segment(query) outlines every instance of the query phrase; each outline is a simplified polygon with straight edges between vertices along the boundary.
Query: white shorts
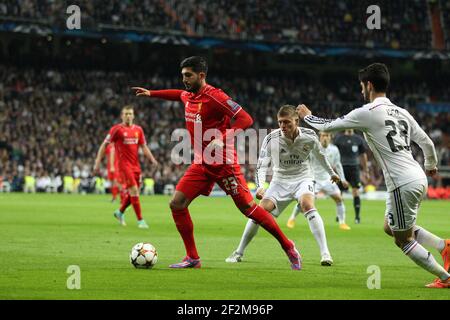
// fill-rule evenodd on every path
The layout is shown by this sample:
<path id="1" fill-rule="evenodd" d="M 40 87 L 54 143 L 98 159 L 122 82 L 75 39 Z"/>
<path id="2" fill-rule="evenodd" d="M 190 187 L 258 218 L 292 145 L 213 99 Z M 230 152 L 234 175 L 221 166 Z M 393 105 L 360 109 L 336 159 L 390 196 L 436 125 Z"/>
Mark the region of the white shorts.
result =
<path id="1" fill-rule="evenodd" d="M 340 195 L 340 190 L 338 186 L 330 181 L 326 180 L 328 181 L 315 181 L 315 185 L 314 185 L 316 193 L 321 191 L 327 195 L 329 196 L 334 195 Z"/>
<path id="2" fill-rule="evenodd" d="M 389 193 L 386 203 L 386 208 L 385 217 L 387 220 L 388 224 L 393 231 L 404 231 L 412 228 L 415 224 L 419 207 L 422 200 L 426 194 L 428 185 L 426 179 L 421 179 L 413 181 L 402 186 Z"/>
<path id="3" fill-rule="evenodd" d="M 306 179 L 296 182 L 290 182 L 272 181 L 263 198 L 263 199 L 267 199 L 272 201 L 276 208 L 271 212 L 274 216 L 278 217 L 282 212 L 293 200 L 298 201 L 299 198 L 305 194 L 315 195 L 314 188 L 314 183 L 312 179 Z"/>

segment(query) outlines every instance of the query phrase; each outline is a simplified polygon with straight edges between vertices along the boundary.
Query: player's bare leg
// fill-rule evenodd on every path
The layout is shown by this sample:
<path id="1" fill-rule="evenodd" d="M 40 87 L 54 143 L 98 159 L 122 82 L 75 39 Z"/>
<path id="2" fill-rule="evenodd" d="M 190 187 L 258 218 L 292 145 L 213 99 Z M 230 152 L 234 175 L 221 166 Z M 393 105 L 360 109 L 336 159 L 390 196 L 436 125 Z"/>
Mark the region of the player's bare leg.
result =
<path id="1" fill-rule="evenodd" d="M 444 268 L 447 272 L 450 272 L 450 239 L 443 239 L 433 234 L 427 230 L 422 227 L 415 225 L 413 228 L 413 233 L 415 240 L 423 246 L 431 247 L 437 250 L 441 255 L 443 260 Z M 393 232 L 389 226 L 387 219 L 385 219 L 384 224 L 384 230 L 386 234 L 392 237 L 394 236 Z"/>
<path id="2" fill-rule="evenodd" d="M 331 266 L 333 262 L 327 244 L 326 236 L 323 221 L 319 213 L 315 208 L 314 199 L 314 195 L 310 194 L 303 194 L 298 201 L 301 207 L 303 213 L 308 222 L 311 231 L 319 246 L 321 255 L 321 265 L 327 266 Z"/>
<path id="3" fill-rule="evenodd" d="M 414 237 L 413 227 L 405 231 L 392 231 L 393 236 L 396 244 L 406 255 L 418 265 L 424 269 L 438 277 L 435 281 L 427 286 L 433 288 L 446 288 L 450 287 L 450 274 L 440 265 L 437 262 L 431 253 L 426 250 Z"/>
<path id="4" fill-rule="evenodd" d="M 255 236 L 260 226 L 252 219 L 248 219 L 248 221 L 246 225 L 238 247 L 225 261 L 229 263 L 234 263 L 241 262 L 246 248 Z M 272 213 L 275 208 L 275 204 L 271 200 L 267 199 L 263 199 L 259 204 L 262 208 L 268 212 Z"/>
<path id="5" fill-rule="evenodd" d="M 341 195 L 339 194 L 333 194 L 329 196 L 335 201 L 336 205 L 336 211 L 338 219 L 339 224 L 339 228 L 342 230 L 350 230 L 351 228 L 346 224 L 345 219 L 346 212 L 345 211 L 345 206 Z"/>
<path id="6" fill-rule="evenodd" d="M 195 242 L 193 231 L 193 225 L 188 208 L 189 204 L 191 203 L 192 199 L 188 199 L 183 192 L 176 190 L 169 204 L 175 224 L 183 240 L 185 246 L 186 252 L 186 256 L 181 263 L 173 264 L 169 266 L 172 268 L 200 268 L 201 264 L 196 247 Z"/>

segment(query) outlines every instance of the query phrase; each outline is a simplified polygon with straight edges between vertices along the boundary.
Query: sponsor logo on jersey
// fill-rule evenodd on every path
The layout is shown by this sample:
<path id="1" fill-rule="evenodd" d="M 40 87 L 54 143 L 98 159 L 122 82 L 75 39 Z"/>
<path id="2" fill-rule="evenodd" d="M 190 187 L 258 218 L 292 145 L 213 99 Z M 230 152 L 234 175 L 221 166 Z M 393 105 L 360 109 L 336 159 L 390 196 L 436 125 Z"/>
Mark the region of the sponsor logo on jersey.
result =
<path id="1" fill-rule="evenodd" d="M 137 138 L 124 138 L 123 143 L 123 144 L 127 145 L 134 144 L 138 144 L 138 140 L 140 139 Z"/>
<path id="2" fill-rule="evenodd" d="M 230 106 L 232 111 L 234 112 L 238 110 L 241 106 L 237 103 L 234 101 L 230 99 L 226 101 L 229 106 Z"/>

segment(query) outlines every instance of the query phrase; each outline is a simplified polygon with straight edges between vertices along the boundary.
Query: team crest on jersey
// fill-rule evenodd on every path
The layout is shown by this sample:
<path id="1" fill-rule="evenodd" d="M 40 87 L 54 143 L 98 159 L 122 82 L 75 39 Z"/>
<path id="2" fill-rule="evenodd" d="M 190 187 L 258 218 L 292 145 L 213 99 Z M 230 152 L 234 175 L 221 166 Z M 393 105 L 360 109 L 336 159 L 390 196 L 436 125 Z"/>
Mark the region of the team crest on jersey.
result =
<path id="1" fill-rule="evenodd" d="M 352 145 L 352 150 L 355 154 L 358 150 L 358 146 L 354 145 Z"/>
<path id="2" fill-rule="evenodd" d="M 303 151 L 308 152 L 310 149 L 308 145 L 306 145 L 303 147 Z"/>
<path id="3" fill-rule="evenodd" d="M 138 132 L 135 132 L 135 136 L 137 139 L 139 135 Z"/>
<path id="4" fill-rule="evenodd" d="M 234 101 L 230 99 L 226 101 L 229 106 L 230 106 L 232 111 L 237 111 L 240 107 L 240 105 Z"/>

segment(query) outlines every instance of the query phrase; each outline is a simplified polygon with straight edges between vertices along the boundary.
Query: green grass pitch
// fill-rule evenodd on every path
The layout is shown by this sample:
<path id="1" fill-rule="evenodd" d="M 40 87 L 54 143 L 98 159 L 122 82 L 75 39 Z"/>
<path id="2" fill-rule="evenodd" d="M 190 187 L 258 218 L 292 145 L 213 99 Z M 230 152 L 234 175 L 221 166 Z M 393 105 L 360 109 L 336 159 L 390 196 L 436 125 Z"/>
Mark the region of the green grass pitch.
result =
<path id="1" fill-rule="evenodd" d="M 449 290 L 429 289 L 423 286 L 434 278 L 411 262 L 382 230 L 384 215 L 384 202 L 362 201 L 362 225 L 353 224 L 353 209 L 350 201 L 346 201 L 348 221 L 353 230 L 347 232 L 339 230 L 335 221 L 334 203 L 330 200 L 318 200 L 317 206 L 324 220 L 330 249 L 336 264 L 331 267 L 320 266 L 318 248 L 304 218 L 299 215 L 296 228 L 292 230 L 285 226 L 293 204 L 277 220 L 288 236 L 295 241 L 303 256 L 303 271 L 290 271 L 288 260 L 276 241 L 262 228 L 248 248 L 244 263 L 228 264 L 223 261 L 237 246 L 246 221 L 245 217 L 236 209 L 230 198 L 198 198 L 189 208 L 194 222 L 196 239 L 203 265 L 202 269 L 170 270 L 167 265 L 179 261 L 184 255 L 184 248 L 168 208 L 169 198 L 164 196 L 145 196 L 140 199 L 144 216 L 151 227 L 147 230 L 138 229 L 133 209 L 128 209 L 126 216 L 128 227 L 120 227 L 111 214 L 118 204 L 109 203 L 109 195 L 60 195 L 0 194 L 0 299 L 253 299 L 450 299 Z M 443 237 L 450 237 L 450 202 L 424 201 L 418 217 L 418 224 Z M 129 262 L 128 257 L 131 247 L 138 242 L 151 242 L 157 249 L 160 257 L 157 265 L 151 270 L 134 269 Z M 367 267 L 377 265 L 381 271 L 381 289 L 368 290 L 367 285 Z M 67 281 L 71 274 L 66 271 L 71 264 L 80 267 L 81 290 L 68 290 Z M 440 255 L 431 248 L 436 259 L 442 263 Z"/>

